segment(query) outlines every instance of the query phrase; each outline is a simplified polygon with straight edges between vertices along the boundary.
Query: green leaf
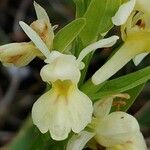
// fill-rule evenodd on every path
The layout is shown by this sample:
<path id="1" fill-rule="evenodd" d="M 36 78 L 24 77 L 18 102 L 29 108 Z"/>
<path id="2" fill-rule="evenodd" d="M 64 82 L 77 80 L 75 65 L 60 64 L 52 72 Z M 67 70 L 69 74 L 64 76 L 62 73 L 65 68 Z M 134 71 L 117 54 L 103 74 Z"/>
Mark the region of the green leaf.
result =
<path id="1" fill-rule="evenodd" d="M 106 31 L 110 29 L 111 19 L 114 14 L 118 9 L 121 3 L 121 0 L 92 0 L 84 16 L 85 19 L 86 17 L 86 25 L 85 27 L 80 34 L 80 38 L 81 38 L 84 45 L 85 46 L 86 46 L 93 41 L 95 41 L 98 35 L 101 30 L 100 31 L 101 27 L 103 32 L 104 30 L 104 25 Z"/>
<path id="2" fill-rule="evenodd" d="M 126 91 L 133 88 L 146 82 L 150 79 L 150 66 L 149 66 L 145 68 L 130 74 L 120 77 L 119 78 L 108 81 L 106 81 L 104 85 L 102 87 L 101 86 L 101 85 L 99 85 L 96 87 L 100 86 L 100 91 L 99 89 L 96 93 L 92 93 L 92 90 L 86 90 L 88 84 L 85 86 L 81 87 L 82 91 L 86 93 L 92 100 L 97 100 L 105 96 L 109 96 L 110 95 L 115 94 Z M 91 89 L 96 85 L 90 85 Z"/>
<path id="3" fill-rule="evenodd" d="M 79 36 L 79 37 L 82 42 L 83 47 L 80 50 L 79 48 L 79 52 L 85 47 L 91 43 L 97 40 L 99 36 L 100 31 L 102 31 L 101 32 L 106 30 L 106 31 L 110 30 L 111 25 L 112 27 L 111 19 L 114 14 L 118 9 L 121 3 L 120 0 L 91 0 L 90 5 L 88 1 L 88 4 L 86 5 L 89 5 L 86 12 L 84 16 L 82 17 L 86 18 L 86 24 L 84 28 L 81 32 Z M 80 82 L 80 85 L 82 85 L 84 81 L 89 64 L 92 57 L 92 54 L 90 54 L 86 56 L 84 60 L 83 60 L 85 64 L 85 68 L 82 70 L 82 74 Z M 104 27 L 105 25 L 105 29 L 103 29 Z M 100 30 L 101 28 L 103 30 Z"/>
<path id="4" fill-rule="evenodd" d="M 68 141 L 68 139 L 67 139 L 63 141 L 56 141 L 51 138 L 49 132 L 45 134 L 40 133 L 38 129 L 36 129 L 32 122 L 30 116 L 26 121 L 25 123 L 18 134 L 10 144 L 5 147 L 5 149 L 10 150 L 45 150 L 49 149 L 54 150 L 65 150 L 66 145 Z"/>
<path id="5" fill-rule="evenodd" d="M 84 27 L 86 23 L 86 19 L 82 18 L 78 19 L 77 19 L 73 21 L 67 25 L 59 31 L 58 32 L 55 36 L 53 46 L 54 49 L 62 52 L 65 51 L 65 50 L 72 42 L 78 35 L 82 30 Z"/>
<path id="6" fill-rule="evenodd" d="M 99 28 L 99 33 L 104 33 L 111 29 L 113 26 L 112 19 L 111 19 L 115 14 L 121 4 L 121 0 L 116 0 L 116 2 L 115 2 L 111 0 L 109 1 L 107 1 L 107 3 L 106 7 L 109 7 L 107 8 L 106 8 L 103 16 L 102 17 Z"/>
<path id="7" fill-rule="evenodd" d="M 76 6 L 76 18 L 78 18 L 83 17 L 83 16 L 85 13 L 91 1 L 92 0 L 73 0 Z"/>
<path id="8" fill-rule="evenodd" d="M 76 5 L 76 18 L 82 17 L 84 15 L 85 11 L 84 0 L 74 0 L 74 2 Z"/>
<path id="9" fill-rule="evenodd" d="M 19 133 L 14 139 L 7 147 L 6 149 L 9 150 L 29 150 L 31 145 L 33 137 L 35 139 L 36 137 L 34 133 L 35 133 L 35 129 L 32 123 L 31 118 L 29 118 L 25 123 L 23 127 L 20 131 Z"/>

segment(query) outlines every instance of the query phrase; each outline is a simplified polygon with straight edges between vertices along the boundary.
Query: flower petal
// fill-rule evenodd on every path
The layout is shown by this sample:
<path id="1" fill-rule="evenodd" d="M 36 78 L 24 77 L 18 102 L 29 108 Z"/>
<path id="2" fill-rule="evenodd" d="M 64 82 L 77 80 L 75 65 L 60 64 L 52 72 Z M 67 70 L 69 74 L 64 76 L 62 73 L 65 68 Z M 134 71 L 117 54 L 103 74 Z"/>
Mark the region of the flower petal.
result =
<path id="1" fill-rule="evenodd" d="M 64 96 L 59 96 L 58 96 L 56 101 L 55 99 L 55 104 L 53 106 L 54 112 L 53 112 L 50 124 L 50 126 L 49 130 L 52 138 L 56 140 L 63 140 L 67 138 L 69 133 L 71 130 L 71 121 L 68 110 L 67 105 L 66 97 Z"/>
<path id="2" fill-rule="evenodd" d="M 6 66 L 15 66 L 20 67 L 24 66 L 28 64 L 38 55 L 40 55 L 38 51 L 35 46 L 31 43 L 28 43 L 24 42 L 22 43 L 14 43 L 8 44 L 1 46 L 0 47 L 0 61 Z"/>
<path id="3" fill-rule="evenodd" d="M 72 130 L 76 133 L 78 133 L 84 129 L 87 125 L 87 124 L 91 122 L 93 109 L 92 102 L 88 97 L 87 95 L 86 95 L 76 88 L 77 89 L 75 89 L 71 92 L 69 93 L 68 98 L 68 106 L 70 114 L 72 120 L 71 121 Z"/>
<path id="4" fill-rule="evenodd" d="M 49 18 L 44 8 L 39 5 L 39 4 L 34 1 L 34 5 L 36 13 L 38 20 L 45 19 L 49 22 Z"/>
<path id="5" fill-rule="evenodd" d="M 54 94 L 52 90 L 50 91 L 49 91 L 41 96 L 34 104 L 32 110 L 32 116 L 33 122 L 39 129 L 42 133 L 46 133 L 49 129 L 51 121 L 51 116 L 52 116 L 54 111 L 53 106 L 53 104 L 55 100 L 57 97 L 58 96 Z"/>
<path id="6" fill-rule="evenodd" d="M 73 135 L 71 139 L 69 141 L 67 145 L 67 146 L 66 150 L 82 150 L 85 146 L 88 141 L 92 138 L 93 138 L 95 134 L 91 132 L 83 131 L 78 134 Z"/>
<path id="7" fill-rule="evenodd" d="M 114 112 L 110 114 L 102 120 L 101 121 L 97 127 L 96 131 L 94 131 L 98 134 L 96 134 L 96 138 L 99 143 L 100 144 L 107 147 L 110 146 L 116 145 L 117 144 L 121 144 L 133 138 L 134 134 L 138 132 L 140 132 L 139 126 L 137 120 L 132 116 L 124 112 Z"/>
<path id="8" fill-rule="evenodd" d="M 149 3 L 150 5 L 149 0 L 137 0 L 136 9 L 147 14 L 148 16 L 150 13 L 150 11 L 149 6 L 150 6 Z"/>
<path id="9" fill-rule="evenodd" d="M 131 0 L 127 2 L 123 4 L 122 4 L 117 12 L 113 18 L 112 16 L 112 20 L 113 24 L 117 25 L 118 26 L 124 24 L 127 20 L 134 8 L 136 3 L 136 0 Z"/>
<path id="10" fill-rule="evenodd" d="M 143 136 L 141 132 L 137 132 L 134 137 L 132 146 L 134 147 L 131 149 L 136 150 L 147 150 L 146 142 L 145 141 Z"/>
<path id="11" fill-rule="evenodd" d="M 95 50 L 99 48 L 108 47 L 110 47 L 114 45 L 119 38 L 118 36 L 111 36 L 111 37 L 104 39 L 98 41 L 90 45 L 83 49 L 79 55 L 78 59 L 76 60 L 79 62 L 81 62 L 86 55 Z"/>
<path id="12" fill-rule="evenodd" d="M 63 140 L 67 138 L 70 131 L 71 131 L 70 120 L 68 112 L 67 105 L 65 97 L 61 96 L 59 96 L 53 89 L 49 91 L 41 96 L 34 104 L 32 110 L 32 114 L 33 122 L 39 129 L 42 133 L 46 133 L 49 129 L 52 138 L 55 140 Z"/>
<path id="13" fill-rule="evenodd" d="M 140 62 L 150 53 L 142 53 L 136 56 L 135 57 L 134 59 L 133 57 L 133 61 L 136 67 L 137 66 L 141 63 Z"/>
<path id="14" fill-rule="evenodd" d="M 43 81 L 50 82 L 55 82 L 56 80 L 60 80 L 64 81 L 65 80 L 69 80 L 73 82 L 74 83 L 78 83 L 78 82 L 80 78 L 80 71 L 78 67 L 78 65 L 76 61 L 76 58 L 72 55 L 59 54 L 55 52 L 56 53 L 51 53 L 49 57 L 46 61 L 47 62 L 51 62 L 47 65 L 46 65 L 42 68 L 40 73 Z M 49 59 L 52 58 L 52 60 Z"/>
<path id="15" fill-rule="evenodd" d="M 45 27 L 43 31 L 41 32 L 44 33 L 45 37 L 45 40 L 44 40 L 48 47 L 49 48 L 53 47 L 52 46 L 53 41 L 54 37 L 54 35 L 53 28 L 51 24 L 48 16 L 45 10 L 38 4 L 34 1 L 34 5 L 38 20 L 38 22 L 36 26 L 36 28 L 40 29 L 39 28 L 41 27 L 38 27 L 38 23 L 42 22 L 42 20 L 44 21 L 46 26 Z M 34 29 L 36 32 L 35 28 Z"/>
<path id="16" fill-rule="evenodd" d="M 98 70 L 96 72 L 92 77 L 92 82 L 96 85 L 101 83 L 107 80 L 108 79 L 118 71 L 132 59 L 137 55 L 144 52 L 148 52 L 145 50 L 150 48 L 148 47 L 150 47 L 148 43 L 150 42 L 148 40 L 149 38 L 150 37 L 145 34 L 142 35 L 145 36 L 145 39 L 139 35 L 135 35 L 135 37 L 131 37 L 134 39 L 127 39 L 123 45 L 103 66 Z"/>
<path id="17" fill-rule="evenodd" d="M 45 57 L 48 57 L 50 53 L 50 52 L 46 45 L 35 31 L 29 26 L 25 23 L 21 21 L 19 23 L 22 28 L 27 35 L 32 41 L 36 46 L 43 54 Z"/>
<path id="18" fill-rule="evenodd" d="M 106 148 L 106 150 L 147 150 L 147 147 L 144 139 L 142 134 L 140 133 L 142 132 L 139 132 L 135 133 L 133 137 L 129 140 L 124 143 L 119 145 L 120 144 L 110 147 Z"/>
<path id="19" fill-rule="evenodd" d="M 111 109 L 113 100 L 113 97 L 109 96 L 111 97 L 104 98 L 94 103 L 94 114 L 96 118 L 103 118 L 108 115 Z"/>

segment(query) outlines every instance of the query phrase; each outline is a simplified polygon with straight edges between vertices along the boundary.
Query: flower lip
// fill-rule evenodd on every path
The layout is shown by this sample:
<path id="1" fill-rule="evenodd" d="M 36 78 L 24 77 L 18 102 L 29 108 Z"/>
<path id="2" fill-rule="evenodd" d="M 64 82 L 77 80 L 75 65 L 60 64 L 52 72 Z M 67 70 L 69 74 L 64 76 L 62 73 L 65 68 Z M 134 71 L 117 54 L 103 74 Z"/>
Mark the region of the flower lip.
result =
<path id="1" fill-rule="evenodd" d="M 34 104 L 32 110 L 32 116 L 34 124 L 39 128 L 42 133 L 46 133 L 48 130 L 50 133 L 52 138 L 56 140 L 62 140 L 66 139 L 68 135 L 71 130 L 76 133 L 78 133 L 84 129 L 91 121 L 93 109 L 91 100 L 83 93 L 77 88 L 77 86 L 72 84 L 72 82 L 68 81 L 57 81 L 52 85 L 52 89 L 50 90 L 46 93 L 41 96 Z"/>
<path id="2" fill-rule="evenodd" d="M 67 97 L 67 95 L 75 88 L 73 87 L 77 87 L 69 80 L 61 81 L 62 80 L 58 80 L 52 83 L 52 87 L 55 91 L 55 92 L 59 93 L 58 96 L 59 94 L 64 96 Z"/>

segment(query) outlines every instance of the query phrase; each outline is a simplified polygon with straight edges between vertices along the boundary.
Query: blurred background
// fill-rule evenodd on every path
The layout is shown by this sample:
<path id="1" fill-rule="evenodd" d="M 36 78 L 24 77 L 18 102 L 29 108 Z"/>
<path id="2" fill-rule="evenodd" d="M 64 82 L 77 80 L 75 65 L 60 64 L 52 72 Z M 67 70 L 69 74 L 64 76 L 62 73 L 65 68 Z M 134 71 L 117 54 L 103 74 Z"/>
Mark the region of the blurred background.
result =
<path id="1" fill-rule="evenodd" d="M 41 81 L 39 73 L 41 68 L 44 64 L 42 60 L 36 58 L 26 67 L 20 69 L 14 68 L 6 68 L 0 64 L 0 149 L 6 150 L 4 147 L 14 139 L 18 133 L 27 117 L 30 115 L 31 111 L 32 105 L 40 95 L 45 91 L 46 87 L 45 83 Z M 33 0 L 0 0 L 0 45 L 12 42 L 20 42 L 29 40 L 19 26 L 18 22 L 21 20 L 29 24 L 35 20 L 36 20 L 36 17 L 33 5 Z M 58 25 L 58 29 L 62 28 L 65 25 L 69 22 L 74 19 L 75 13 L 75 8 L 74 4 L 72 0 L 37 0 L 35 1 L 45 8 L 50 17 L 52 25 Z M 129 111 L 133 115 L 140 121 L 141 129 L 144 135 L 148 145 L 150 145 L 150 84 L 147 83 L 145 87 L 140 95 L 137 100 Z M 88 73 L 87 79 L 94 73 L 96 69 L 103 65 L 112 51 L 112 49 L 105 49 L 96 52 L 91 62 Z M 114 77 L 116 77 L 130 73 L 140 69 L 146 66 L 150 65 L 150 60 L 148 55 L 141 64 L 137 67 L 134 66 L 132 62 L 128 63 L 122 70 L 117 73 Z M 118 29 L 115 29 L 110 32 L 118 31 Z"/>

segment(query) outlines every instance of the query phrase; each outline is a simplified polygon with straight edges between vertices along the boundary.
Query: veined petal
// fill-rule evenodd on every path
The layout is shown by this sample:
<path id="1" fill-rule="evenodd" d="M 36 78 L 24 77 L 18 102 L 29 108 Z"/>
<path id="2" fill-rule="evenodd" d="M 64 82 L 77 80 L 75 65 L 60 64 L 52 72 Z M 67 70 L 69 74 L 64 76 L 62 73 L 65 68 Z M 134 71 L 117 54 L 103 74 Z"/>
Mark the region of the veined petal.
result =
<path id="1" fill-rule="evenodd" d="M 113 18 L 112 16 L 112 20 L 113 24 L 117 25 L 118 26 L 124 24 L 127 20 L 134 8 L 136 3 L 136 0 L 130 0 L 130 1 L 123 4 L 122 4 L 117 12 Z"/>
<path id="2" fill-rule="evenodd" d="M 50 52 L 46 45 L 35 31 L 29 26 L 25 23 L 21 21 L 19 23 L 22 28 L 27 35 L 32 41 L 36 46 L 43 54 L 45 57 L 48 57 L 50 53 Z"/>
<path id="3" fill-rule="evenodd" d="M 71 92 L 69 93 L 68 98 L 69 103 L 68 104 L 69 112 L 71 117 L 70 118 L 72 119 L 71 122 L 72 131 L 75 131 L 73 132 L 78 133 L 84 129 L 87 125 L 87 124 L 91 122 L 93 109 L 92 102 L 88 97 L 87 95 L 86 95 L 76 88 L 77 89 L 75 89 Z"/>
<path id="4" fill-rule="evenodd" d="M 109 147 L 117 144 L 121 144 L 132 139 L 135 133 L 140 132 L 139 126 L 137 120 L 132 116 L 124 112 L 114 112 L 110 114 L 102 120 L 101 121 L 97 127 L 95 133 L 96 131 L 96 138 L 99 143 L 100 144 L 104 146 Z"/>
<path id="5" fill-rule="evenodd" d="M 33 122 L 39 129 L 42 133 L 47 133 L 45 132 L 50 131 L 51 137 L 55 140 L 63 140 L 67 138 L 69 133 L 71 130 L 69 111 L 68 112 L 66 98 L 63 96 L 58 95 L 53 89 L 49 91 L 41 96 L 34 104 L 32 110 L 32 114 Z"/>
<path id="6" fill-rule="evenodd" d="M 40 54 L 34 45 L 30 42 L 27 43 L 25 42 L 21 43 L 12 43 L 1 46 L 0 47 L 0 61 L 6 66 L 14 66 L 21 67 L 26 65 L 30 63 L 36 56 L 40 55 Z"/>
<path id="7" fill-rule="evenodd" d="M 83 49 L 79 55 L 78 59 L 76 60 L 79 62 L 81 62 L 86 55 L 95 50 L 99 48 L 108 47 L 110 47 L 114 45 L 119 38 L 118 36 L 111 36 L 111 37 L 104 39 L 98 41 L 90 45 Z"/>
<path id="8" fill-rule="evenodd" d="M 147 150 L 148 149 L 146 145 L 146 143 L 143 136 L 141 132 L 137 132 L 134 137 L 132 146 L 134 147 L 130 150 Z"/>
<path id="9" fill-rule="evenodd" d="M 67 55 L 59 53 L 53 52 L 55 53 L 51 53 L 49 57 L 46 61 L 47 62 L 49 62 L 49 64 L 44 66 L 41 70 L 40 75 L 41 73 L 42 80 L 48 82 L 55 82 L 57 80 L 62 80 L 60 81 L 69 80 L 73 82 L 73 83 L 77 84 L 80 78 L 80 71 L 77 64 L 76 59 L 73 55 Z M 49 59 L 52 58 L 52 60 Z"/>
<path id="10" fill-rule="evenodd" d="M 96 72 L 92 77 L 92 82 L 96 85 L 101 83 L 107 80 L 108 79 L 118 71 L 126 64 L 137 55 L 144 52 L 148 52 L 149 46 L 150 48 L 149 41 L 149 35 L 145 34 L 139 35 L 139 32 L 138 34 L 134 34 L 134 35 L 132 38 L 130 35 L 130 39 L 127 39 L 123 45 L 103 66 L 97 71 Z"/>
<path id="11" fill-rule="evenodd" d="M 147 147 L 144 139 L 142 134 L 140 133 L 142 132 L 138 132 L 136 133 L 135 133 L 133 137 L 131 138 L 133 139 L 129 139 L 131 140 L 124 142 L 126 143 L 116 145 L 111 147 L 106 148 L 106 150 L 147 150 Z"/>
<path id="12" fill-rule="evenodd" d="M 67 105 L 67 101 L 66 97 L 62 95 L 63 96 L 59 96 L 59 94 L 56 100 L 55 99 L 55 104 L 53 104 L 54 110 L 53 114 L 51 118 L 50 126 L 49 130 L 52 138 L 56 140 L 63 140 L 67 138 L 69 133 L 71 130 L 71 120 L 68 109 Z"/>
<path id="13" fill-rule="evenodd" d="M 140 63 L 149 53 L 142 53 L 138 55 L 133 58 L 133 61 L 136 66 L 138 66 Z"/>
<path id="14" fill-rule="evenodd" d="M 113 100 L 113 97 L 109 96 L 111 97 L 104 98 L 94 103 L 94 114 L 96 118 L 103 118 L 108 115 L 111 109 Z"/>
<path id="15" fill-rule="evenodd" d="M 94 137 L 95 134 L 91 132 L 86 131 L 82 131 L 78 134 L 73 135 L 71 139 L 69 141 L 67 145 L 67 146 L 66 150 L 82 150 L 85 146 L 88 141 L 93 137 Z"/>

